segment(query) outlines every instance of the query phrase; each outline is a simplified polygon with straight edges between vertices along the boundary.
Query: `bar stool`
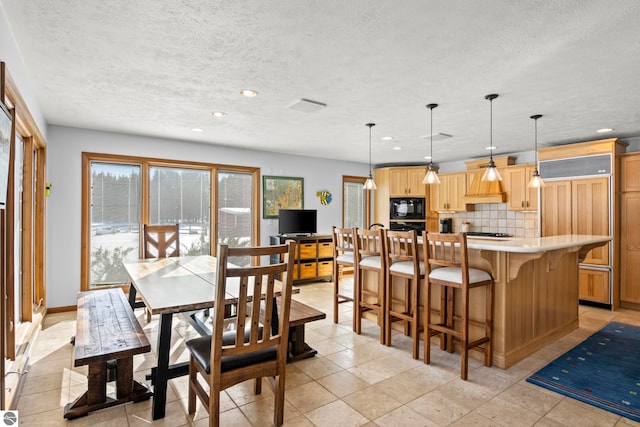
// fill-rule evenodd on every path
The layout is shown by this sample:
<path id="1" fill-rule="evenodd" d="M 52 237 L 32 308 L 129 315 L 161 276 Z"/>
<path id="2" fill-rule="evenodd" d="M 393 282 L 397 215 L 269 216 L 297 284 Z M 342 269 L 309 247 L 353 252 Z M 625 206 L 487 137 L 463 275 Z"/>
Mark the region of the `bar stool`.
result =
<path id="1" fill-rule="evenodd" d="M 461 378 L 467 381 L 468 371 L 468 349 L 484 350 L 484 364 L 489 367 L 492 363 L 492 345 L 491 340 L 492 322 L 493 279 L 487 271 L 468 267 L 467 238 L 465 233 L 455 234 L 427 233 L 422 232 L 424 258 L 427 262 L 427 280 L 425 296 L 424 325 L 424 363 L 430 364 L 430 337 L 441 335 L 441 347 L 453 352 L 453 338 L 461 343 Z M 469 289 L 486 286 L 485 303 L 485 318 L 483 322 L 474 321 L 469 318 Z M 440 318 L 438 324 L 431 320 L 431 285 L 440 286 L 441 295 Z M 483 336 L 471 340 L 469 323 L 484 329 Z M 460 289 L 459 316 L 454 313 L 456 303 L 455 298 L 456 289 Z M 446 345 L 442 342 L 442 337 L 446 337 Z"/>
<path id="2" fill-rule="evenodd" d="M 413 340 L 413 357 L 418 360 L 419 354 L 419 292 L 420 280 L 425 278 L 425 264 L 419 260 L 419 255 L 416 231 L 396 231 L 384 230 L 384 235 L 387 289 L 386 294 L 385 339 L 387 345 L 391 345 L 391 327 L 393 321 L 402 320 L 405 324 L 405 334 L 409 333 Z M 402 279 L 403 296 L 400 300 L 394 296 L 394 277 Z"/>
<path id="3" fill-rule="evenodd" d="M 377 322 L 380 328 L 380 343 L 385 344 L 385 304 L 386 278 L 385 261 L 383 251 L 383 241 L 384 237 L 382 229 L 374 230 L 361 229 L 355 228 L 355 257 L 354 300 L 355 333 L 361 334 L 361 323 L 363 313 L 370 311 L 377 315 Z M 363 277 L 366 271 L 376 272 L 378 277 L 376 282 L 368 281 L 369 287 L 365 287 Z"/>
<path id="4" fill-rule="evenodd" d="M 340 304 L 354 301 L 354 296 L 346 294 L 345 290 L 341 289 L 340 280 L 342 277 L 342 270 L 346 267 L 354 267 L 354 233 L 353 229 L 347 228 L 339 228 L 332 225 L 333 252 L 333 273 L 334 293 L 333 297 L 334 307 L 334 323 L 338 323 L 338 308 Z M 353 329 L 355 332 L 355 313 L 354 311 L 353 322 Z"/>

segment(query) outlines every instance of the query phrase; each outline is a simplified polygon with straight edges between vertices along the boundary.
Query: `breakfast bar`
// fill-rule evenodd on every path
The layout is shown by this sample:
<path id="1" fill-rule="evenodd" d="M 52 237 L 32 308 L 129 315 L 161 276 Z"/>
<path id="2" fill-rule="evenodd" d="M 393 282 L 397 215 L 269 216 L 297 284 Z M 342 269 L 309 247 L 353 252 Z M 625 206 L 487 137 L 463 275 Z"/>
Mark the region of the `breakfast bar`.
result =
<path id="1" fill-rule="evenodd" d="M 578 327 L 578 265 L 591 249 L 604 245 L 612 239 L 608 236 L 584 235 L 563 235 L 537 238 L 496 240 L 468 238 L 470 265 L 490 272 L 494 278 L 493 349 L 493 363 L 497 366 L 506 369 Z M 476 309 L 482 308 L 484 304 L 478 303 Z"/>
<path id="2" fill-rule="evenodd" d="M 482 269 L 490 273 L 494 279 L 493 330 L 493 365 L 506 369 L 578 327 L 578 266 L 591 249 L 604 245 L 611 240 L 611 236 L 593 235 L 563 235 L 538 238 L 480 238 L 468 237 L 467 247 L 470 266 Z M 471 292 L 470 320 L 484 319 L 485 302 L 484 288 L 478 288 Z M 436 289 L 432 299 L 432 311 L 439 311 L 439 296 Z M 364 280 L 375 280 L 371 274 Z M 471 324 L 471 336 L 476 332 Z M 401 286 L 398 282 L 390 286 Z"/>

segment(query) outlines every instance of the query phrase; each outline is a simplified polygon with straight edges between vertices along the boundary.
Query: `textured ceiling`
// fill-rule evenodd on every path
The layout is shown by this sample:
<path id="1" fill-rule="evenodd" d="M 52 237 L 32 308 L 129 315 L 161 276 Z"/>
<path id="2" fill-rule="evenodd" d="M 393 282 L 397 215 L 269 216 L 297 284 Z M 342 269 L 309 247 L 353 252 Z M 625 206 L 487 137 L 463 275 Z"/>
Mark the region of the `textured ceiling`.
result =
<path id="1" fill-rule="evenodd" d="M 368 122 L 374 122 L 372 157 L 374 163 L 425 163 L 430 129 L 428 103 L 435 103 L 433 132 L 454 135 L 433 145 L 434 163 L 488 156 L 490 103 L 483 97 L 492 92 L 500 95 L 493 103 L 493 135 L 494 155 L 533 149 L 534 124 L 529 115 L 544 114 L 538 122 L 539 145 L 551 145 L 612 137 L 640 136 L 640 0 L 546 0 L 528 1 L 338 0 L 107 1 L 1 0 L 47 120 L 51 124 L 153 136 L 361 162 L 368 162 Z M 319 111 L 303 112 L 287 107 L 303 97 L 327 105 Z M 255 89 L 259 94 L 255 99 L 238 96 L 241 88 Z M 607 135 L 594 132 L 603 126 L 616 129 Z M 225 111 L 225 118 L 213 118 L 212 111 Z M 393 141 L 381 141 L 382 136 L 393 136 Z"/>

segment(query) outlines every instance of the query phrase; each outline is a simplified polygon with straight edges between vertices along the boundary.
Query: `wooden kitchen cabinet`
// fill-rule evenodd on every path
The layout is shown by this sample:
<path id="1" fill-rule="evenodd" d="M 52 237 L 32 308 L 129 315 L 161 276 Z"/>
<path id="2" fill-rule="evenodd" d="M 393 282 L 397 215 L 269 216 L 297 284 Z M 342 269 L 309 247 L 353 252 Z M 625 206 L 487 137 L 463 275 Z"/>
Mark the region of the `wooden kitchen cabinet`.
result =
<path id="1" fill-rule="evenodd" d="M 466 209 L 464 198 L 466 190 L 466 173 L 452 173 L 448 174 L 439 174 L 440 184 L 431 184 L 430 199 L 431 210 L 440 211 L 465 211 Z"/>
<path id="2" fill-rule="evenodd" d="M 621 160 L 622 180 L 622 192 L 631 192 L 640 191 L 640 153 L 635 153 L 627 156 L 622 156 Z"/>
<path id="3" fill-rule="evenodd" d="M 596 178 L 584 178 L 567 180 L 547 181 L 541 192 L 541 202 L 542 236 L 549 236 L 569 234 L 580 234 L 609 235 L 609 181 L 606 176 Z M 594 302 L 611 305 L 609 271 L 580 268 L 579 283 L 579 300 Z M 590 250 L 582 263 L 605 266 L 609 265 L 609 244 Z"/>
<path id="4" fill-rule="evenodd" d="M 609 182 L 607 177 L 581 179 L 548 181 L 541 193 L 542 205 L 541 209 L 542 225 L 542 237 L 567 234 L 580 234 L 609 235 Z M 590 251 L 583 263 L 590 264 L 609 265 L 609 244 Z"/>
<path id="5" fill-rule="evenodd" d="M 633 153 L 621 157 L 621 181 L 622 191 L 620 227 L 621 231 L 621 256 L 620 299 L 622 307 L 640 310 L 640 190 L 640 153 Z"/>
<path id="6" fill-rule="evenodd" d="M 422 183 L 427 171 L 427 167 L 419 167 L 389 168 L 388 176 L 389 182 L 389 189 L 390 197 L 402 197 L 407 196 L 426 197 L 427 186 Z"/>
<path id="7" fill-rule="evenodd" d="M 579 299 L 599 303 L 606 304 L 610 303 L 609 271 L 599 270 L 594 270 L 583 268 L 579 268 Z"/>
<path id="8" fill-rule="evenodd" d="M 571 214 L 572 207 L 571 200 L 571 180 L 559 180 L 557 181 L 547 181 L 545 186 L 541 192 L 541 234 L 543 237 L 556 235 L 571 234 L 572 215 Z"/>
<path id="9" fill-rule="evenodd" d="M 529 188 L 528 184 L 532 176 L 535 169 L 535 165 L 519 165 L 506 167 L 501 171 L 503 179 L 503 183 L 507 194 L 507 209 L 514 211 L 538 211 L 538 188 Z"/>
<path id="10" fill-rule="evenodd" d="M 622 195 L 621 221 L 621 257 L 621 287 L 620 298 L 623 308 L 627 302 L 638 306 L 626 308 L 633 308 L 640 309 L 640 230 L 638 230 L 640 223 L 640 191 L 628 192 Z"/>
<path id="11" fill-rule="evenodd" d="M 609 180 L 605 177 L 597 177 L 599 178 L 576 179 L 572 181 L 572 234 L 610 235 L 609 224 L 609 211 L 610 207 L 609 198 Z M 589 252 L 583 262 L 586 264 L 609 265 L 609 244 L 594 249 Z"/>

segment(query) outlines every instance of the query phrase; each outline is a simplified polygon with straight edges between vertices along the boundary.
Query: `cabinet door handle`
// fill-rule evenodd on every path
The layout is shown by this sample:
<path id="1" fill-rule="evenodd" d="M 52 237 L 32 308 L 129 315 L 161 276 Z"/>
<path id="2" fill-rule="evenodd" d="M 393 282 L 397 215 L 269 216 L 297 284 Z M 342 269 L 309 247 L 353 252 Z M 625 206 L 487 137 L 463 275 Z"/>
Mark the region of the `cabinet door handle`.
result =
<path id="1" fill-rule="evenodd" d="M 529 207 L 529 201 L 526 201 L 526 207 Z"/>
<path id="2" fill-rule="evenodd" d="M 521 207 L 525 207 L 524 201 L 521 201 Z"/>

